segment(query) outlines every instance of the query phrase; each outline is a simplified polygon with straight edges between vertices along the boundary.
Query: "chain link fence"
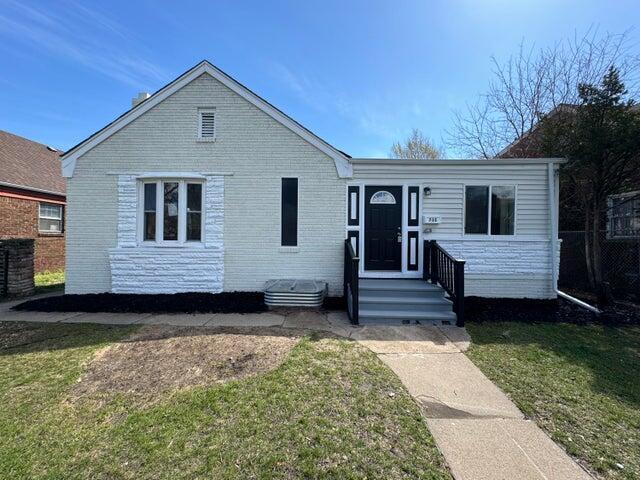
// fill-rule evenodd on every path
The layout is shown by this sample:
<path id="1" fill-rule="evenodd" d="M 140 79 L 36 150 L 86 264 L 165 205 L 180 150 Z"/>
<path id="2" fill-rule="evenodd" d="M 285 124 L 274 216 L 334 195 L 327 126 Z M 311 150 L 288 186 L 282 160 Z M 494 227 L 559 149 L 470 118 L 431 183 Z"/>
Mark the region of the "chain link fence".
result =
<path id="1" fill-rule="evenodd" d="M 640 235 L 633 238 L 607 238 L 606 231 L 601 231 L 602 255 L 602 268 L 605 281 L 609 283 L 613 296 L 618 300 L 632 301 L 640 304 Z M 587 292 L 591 292 L 585 258 L 585 236 L 583 231 L 561 231 L 558 236 L 562 239 L 559 279 L 559 287 L 580 290 Z"/>

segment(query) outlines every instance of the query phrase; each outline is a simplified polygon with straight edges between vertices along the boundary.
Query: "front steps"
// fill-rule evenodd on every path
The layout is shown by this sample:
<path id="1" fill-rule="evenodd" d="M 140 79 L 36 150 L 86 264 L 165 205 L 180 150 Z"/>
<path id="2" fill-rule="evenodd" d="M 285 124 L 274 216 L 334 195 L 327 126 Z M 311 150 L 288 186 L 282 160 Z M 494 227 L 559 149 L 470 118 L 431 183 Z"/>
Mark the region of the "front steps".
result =
<path id="1" fill-rule="evenodd" d="M 445 295 L 444 290 L 440 287 L 421 280 L 389 279 L 368 279 L 360 278 L 359 283 L 359 323 L 363 325 L 392 325 L 411 324 L 434 325 L 450 324 L 455 326 L 456 316 L 452 309 L 452 303 Z"/>

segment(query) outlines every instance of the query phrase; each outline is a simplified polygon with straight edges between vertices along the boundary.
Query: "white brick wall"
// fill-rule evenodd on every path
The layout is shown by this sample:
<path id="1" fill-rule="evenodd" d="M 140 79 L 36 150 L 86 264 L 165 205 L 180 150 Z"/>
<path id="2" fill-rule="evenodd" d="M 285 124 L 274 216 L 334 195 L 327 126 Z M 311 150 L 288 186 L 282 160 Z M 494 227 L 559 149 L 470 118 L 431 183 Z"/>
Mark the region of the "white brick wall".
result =
<path id="1" fill-rule="evenodd" d="M 71 293 L 111 291 L 111 270 L 109 252 L 128 242 L 132 232 L 118 231 L 118 174 L 175 171 L 207 173 L 212 172 L 229 172 L 224 181 L 224 227 L 207 225 L 207 244 L 211 235 L 224 236 L 224 290 L 261 290 L 267 279 L 289 277 L 322 279 L 329 282 L 331 294 L 339 294 L 342 289 L 342 268 L 345 208 L 345 180 L 338 178 L 333 160 L 209 76 L 203 75 L 78 159 L 73 178 L 68 179 L 68 200 L 66 290 Z M 299 176 L 299 246 L 293 253 L 280 248 L 280 179 L 284 176 Z M 197 142 L 197 109 L 208 106 L 216 108 L 216 142 Z"/>
<path id="2" fill-rule="evenodd" d="M 110 250 L 109 255 L 111 275 L 111 290 L 116 293 L 167 293 L 200 291 L 217 293 L 223 290 L 224 270 L 224 241 L 223 237 L 224 215 L 224 178 L 220 176 L 207 176 L 204 188 L 205 225 L 203 245 L 171 248 L 165 247 L 141 246 L 137 237 L 137 225 L 136 214 L 138 210 L 137 187 L 137 178 L 132 175 L 120 175 L 118 179 L 118 247 Z"/>

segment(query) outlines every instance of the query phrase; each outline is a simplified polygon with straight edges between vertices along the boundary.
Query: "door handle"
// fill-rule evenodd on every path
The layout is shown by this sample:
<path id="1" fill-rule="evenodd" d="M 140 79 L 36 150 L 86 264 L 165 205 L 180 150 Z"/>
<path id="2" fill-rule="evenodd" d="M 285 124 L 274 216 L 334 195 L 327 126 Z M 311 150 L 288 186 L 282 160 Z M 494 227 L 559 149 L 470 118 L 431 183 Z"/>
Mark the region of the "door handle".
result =
<path id="1" fill-rule="evenodd" d="M 398 232 L 397 237 L 397 242 L 400 243 L 402 242 L 402 233 L 400 232 Z"/>

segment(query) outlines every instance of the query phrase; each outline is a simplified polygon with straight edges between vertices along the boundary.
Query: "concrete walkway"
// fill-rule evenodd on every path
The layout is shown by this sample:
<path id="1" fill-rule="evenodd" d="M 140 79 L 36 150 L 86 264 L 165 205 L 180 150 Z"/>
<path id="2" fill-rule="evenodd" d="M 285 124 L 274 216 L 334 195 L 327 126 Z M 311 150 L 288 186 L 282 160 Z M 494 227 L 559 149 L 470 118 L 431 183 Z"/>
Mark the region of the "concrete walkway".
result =
<path id="1" fill-rule="evenodd" d="M 258 314 L 174 314 L 57 313 L 19 312 L 9 310 L 16 302 L 0 303 L 0 321 L 19 321 L 114 324 L 155 324 L 215 327 L 267 327 L 300 328 L 329 332 L 355 340 L 370 349 L 395 372 L 421 406 L 429 428 L 457 480 L 552 480 L 588 480 L 592 478 L 580 467 L 534 423 L 528 420 L 500 389 L 484 376 L 481 372 L 463 353 L 469 346 L 470 340 L 465 330 L 456 327 L 400 326 L 375 326 L 353 327 L 343 312 L 280 311 Z"/>
<path id="2" fill-rule="evenodd" d="M 375 352 L 381 360 L 394 371 L 421 406 L 429 428 L 457 480 L 549 480 L 553 479 L 572 480 L 588 480 L 593 478 L 577 464 L 533 422 L 527 419 L 502 391 L 489 380 L 463 353 L 469 346 L 470 340 L 465 330 L 454 327 L 436 327 L 407 326 L 403 327 L 363 327 L 353 332 L 351 336 Z"/>

